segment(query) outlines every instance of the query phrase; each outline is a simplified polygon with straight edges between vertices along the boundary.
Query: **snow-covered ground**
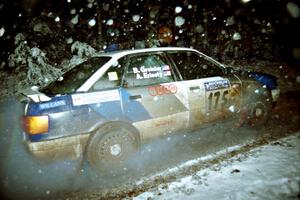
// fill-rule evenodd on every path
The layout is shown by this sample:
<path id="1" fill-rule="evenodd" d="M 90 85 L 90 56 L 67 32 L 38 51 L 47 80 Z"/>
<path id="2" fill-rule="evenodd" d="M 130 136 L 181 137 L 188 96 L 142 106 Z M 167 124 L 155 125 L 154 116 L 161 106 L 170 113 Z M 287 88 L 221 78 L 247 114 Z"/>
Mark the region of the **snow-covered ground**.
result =
<path id="1" fill-rule="evenodd" d="M 299 199 L 300 175 L 300 133 L 281 139 L 266 145 L 255 148 L 245 154 L 241 154 L 228 160 L 199 171 L 192 175 L 181 178 L 173 182 L 162 184 L 151 190 L 143 193 L 133 198 L 134 200 L 155 199 L 213 199 L 211 200 L 223 199 L 227 200 L 260 199 L 280 200 L 287 199 Z"/>

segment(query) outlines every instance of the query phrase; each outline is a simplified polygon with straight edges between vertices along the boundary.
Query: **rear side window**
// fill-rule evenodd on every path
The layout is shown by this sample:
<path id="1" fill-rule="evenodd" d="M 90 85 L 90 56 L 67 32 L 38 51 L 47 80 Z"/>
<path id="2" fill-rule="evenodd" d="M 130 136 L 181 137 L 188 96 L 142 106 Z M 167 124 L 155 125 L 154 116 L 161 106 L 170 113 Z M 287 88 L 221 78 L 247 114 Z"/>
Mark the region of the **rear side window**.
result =
<path id="1" fill-rule="evenodd" d="M 113 64 L 97 82 L 93 85 L 92 90 L 93 91 L 97 91 L 106 89 L 110 89 L 118 87 L 121 85 L 122 76 L 124 68 L 124 64 L 123 64 L 122 60 L 120 60 Z"/>
<path id="2" fill-rule="evenodd" d="M 215 63 L 205 58 L 204 56 L 197 54 L 193 52 L 169 52 L 168 54 L 174 62 L 182 76 L 183 80 L 189 80 L 203 78 L 217 76 L 222 76 L 223 74 L 223 69 Z"/>
<path id="3" fill-rule="evenodd" d="M 174 79 L 172 71 L 168 62 L 162 54 L 151 54 L 149 55 L 143 55 L 130 57 L 129 59 L 127 71 L 125 77 L 124 83 L 124 87 L 133 87 L 151 85 L 163 83 L 170 82 L 174 81 Z"/>
<path id="4" fill-rule="evenodd" d="M 41 92 L 43 92 L 47 94 L 53 94 L 51 95 L 62 94 L 66 94 L 76 92 L 77 89 L 85 83 L 90 76 L 91 76 L 101 67 L 107 62 L 109 61 L 111 57 L 94 57 L 80 64 L 64 74 L 62 80 L 58 80 L 52 83 Z"/>

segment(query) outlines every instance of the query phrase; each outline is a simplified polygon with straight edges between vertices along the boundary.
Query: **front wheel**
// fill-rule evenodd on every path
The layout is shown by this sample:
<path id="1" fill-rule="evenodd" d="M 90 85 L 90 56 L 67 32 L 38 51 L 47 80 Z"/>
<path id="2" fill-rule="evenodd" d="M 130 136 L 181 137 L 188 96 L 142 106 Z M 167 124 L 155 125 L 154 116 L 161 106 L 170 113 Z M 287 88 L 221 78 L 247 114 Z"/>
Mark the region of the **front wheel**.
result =
<path id="1" fill-rule="evenodd" d="M 138 151 L 139 145 L 139 141 L 136 134 L 134 129 L 130 127 L 126 127 L 117 125 L 109 125 L 105 127 L 98 129 L 91 137 L 87 145 L 86 156 L 89 163 L 92 167 L 98 171 L 111 175 L 116 175 L 124 173 L 130 165 L 130 160 Z"/>
<path id="2" fill-rule="evenodd" d="M 272 108 L 272 98 L 270 92 L 271 91 L 264 90 L 266 91 L 261 91 L 257 93 L 259 94 L 248 93 L 246 97 L 245 98 L 242 108 L 239 115 L 239 121 L 237 124 L 238 127 L 242 126 L 243 124 L 247 124 L 251 127 L 260 127 L 266 123 L 270 116 Z"/>
<path id="3" fill-rule="evenodd" d="M 248 124 L 253 127 L 258 127 L 264 125 L 267 121 L 270 115 L 271 107 L 272 107 L 270 103 L 266 101 L 258 101 L 254 103 L 250 106 L 250 108 L 248 117 L 249 119 Z"/>

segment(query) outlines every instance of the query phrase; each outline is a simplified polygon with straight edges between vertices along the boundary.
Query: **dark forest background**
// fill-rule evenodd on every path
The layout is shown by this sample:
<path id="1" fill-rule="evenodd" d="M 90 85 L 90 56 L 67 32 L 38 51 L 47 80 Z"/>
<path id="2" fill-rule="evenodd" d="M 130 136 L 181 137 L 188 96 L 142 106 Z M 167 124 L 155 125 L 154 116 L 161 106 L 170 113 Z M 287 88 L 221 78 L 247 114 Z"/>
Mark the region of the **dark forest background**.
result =
<path id="1" fill-rule="evenodd" d="M 49 73 L 56 74 L 56 70 L 66 69 L 66 63 L 70 62 L 74 55 L 85 56 L 91 56 L 90 50 L 95 51 L 107 51 L 117 49 L 127 49 L 158 46 L 172 46 L 191 47 L 199 50 L 213 57 L 222 62 L 231 64 L 258 63 L 262 61 L 285 63 L 299 71 L 300 55 L 300 1 L 292 0 L 178 0 L 173 1 L 153 0 L 53 0 L 18 0 L 14 1 L 6 0 L 0 4 L 0 42 L 1 46 L 0 59 L 0 70 L 8 72 L 12 75 L 20 73 L 29 78 L 29 82 L 42 85 L 43 80 L 38 79 L 48 71 L 42 68 L 52 69 Z M 15 84 L 12 78 L 2 87 L 8 87 Z M 81 47 L 88 51 L 79 52 Z"/>

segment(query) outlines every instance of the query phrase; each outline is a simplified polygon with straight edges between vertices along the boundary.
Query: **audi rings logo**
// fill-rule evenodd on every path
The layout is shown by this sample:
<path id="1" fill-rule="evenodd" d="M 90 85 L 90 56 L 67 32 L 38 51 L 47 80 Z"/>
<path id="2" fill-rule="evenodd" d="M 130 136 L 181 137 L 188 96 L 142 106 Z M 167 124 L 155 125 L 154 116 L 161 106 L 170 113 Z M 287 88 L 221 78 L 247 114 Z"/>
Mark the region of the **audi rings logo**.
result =
<path id="1" fill-rule="evenodd" d="M 148 91 L 151 96 L 158 96 L 170 94 L 174 94 L 177 92 L 177 88 L 176 85 L 172 84 L 168 85 L 164 85 L 150 86 L 148 87 Z"/>

